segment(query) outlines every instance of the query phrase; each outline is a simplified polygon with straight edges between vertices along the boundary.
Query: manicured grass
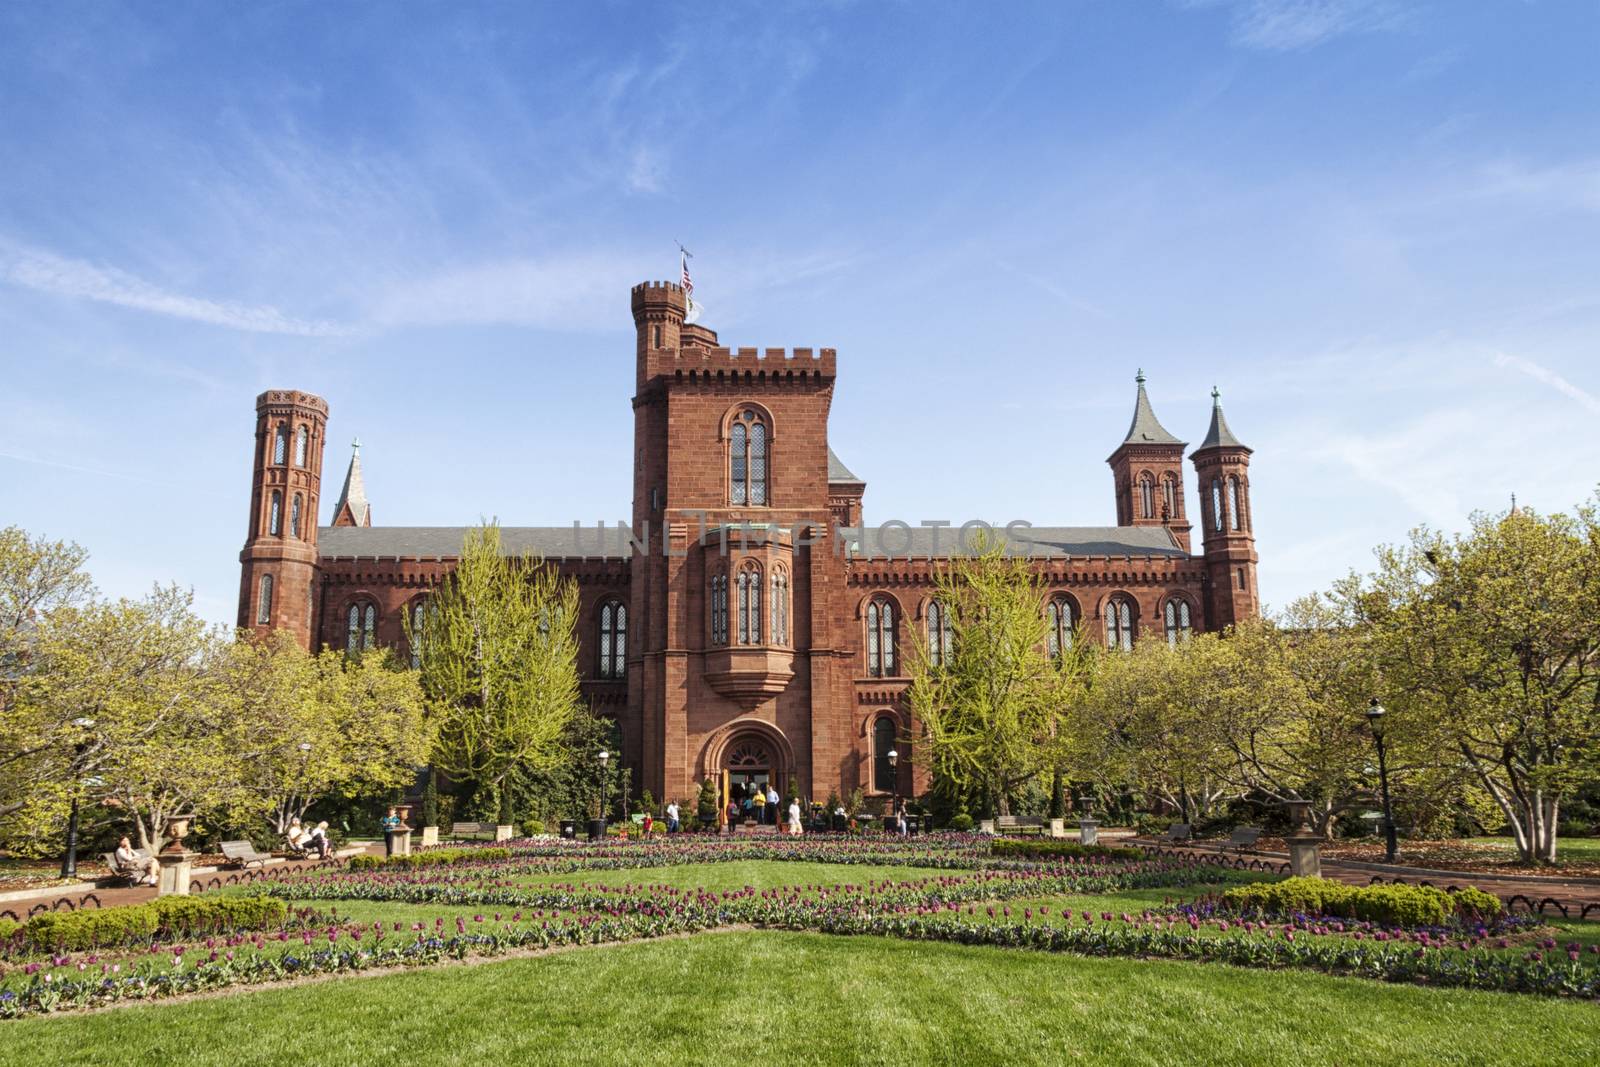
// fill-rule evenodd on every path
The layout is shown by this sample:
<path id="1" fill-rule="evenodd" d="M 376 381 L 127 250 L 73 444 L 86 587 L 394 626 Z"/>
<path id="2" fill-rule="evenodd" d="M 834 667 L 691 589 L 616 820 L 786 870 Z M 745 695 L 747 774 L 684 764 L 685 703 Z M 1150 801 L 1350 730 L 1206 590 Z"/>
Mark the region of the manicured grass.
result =
<path id="1" fill-rule="evenodd" d="M 1600 837 L 1559 837 L 1557 841 L 1557 863 L 1567 862 L 1591 864 L 1600 862 Z M 1467 839 L 1474 844 L 1492 846 L 1498 850 L 1504 851 L 1509 858 L 1517 853 L 1514 839 L 1510 837 L 1480 837 Z"/>
<path id="2" fill-rule="evenodd" d="M 1289 971 L 1265 973 L 1214 965 L 1070 958 L 1029 952 L 806 934 L 731 933 L 566 952 L 540 958 L 332 982 L 178 1004 L 125 1008 L 90 1016 L 35 1019 L 5 1024 L 0 1065 L 184 1062 L 188 1064 L 413 1063 L 703 1063 L 734 1057 L 788 1064 L 907 1063 L 1303 1064 L 1307 1063 L 1576 1064 L 1600 1059 L 1600 1008 L 1584 1003 L 1396 986 Z"/>

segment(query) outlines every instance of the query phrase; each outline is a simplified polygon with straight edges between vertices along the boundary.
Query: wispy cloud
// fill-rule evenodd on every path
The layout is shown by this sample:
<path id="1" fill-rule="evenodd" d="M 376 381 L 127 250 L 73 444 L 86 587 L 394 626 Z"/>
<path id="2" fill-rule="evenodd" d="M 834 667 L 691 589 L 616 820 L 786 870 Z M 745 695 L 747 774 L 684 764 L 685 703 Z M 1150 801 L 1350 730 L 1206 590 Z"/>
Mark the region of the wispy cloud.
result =
<path id="1" fill-rule="evenodd" d="M 0 240 L 0 281 L 45 293 L 98 302 L 242 331 L 301 336 L 336 336 L 351 332 L 348 328 L 335 323 L 294 318 L 273 307 L 212 300 L 169 291 L 125 271 Z"/>
<path id="2" fill-rule="evenodd" d="M 578 253 L 535 258 L 519 257 L 462 265 L 433 274 L 395 283 L 372 300 L 368 313 L 375 326 L 470 324 L 512 325 L 553 329 L 604 329 L 617 327 L 617 295 L 636 281 L 638 257 L 597 253 Z"/>
<path id="3" fill-rule="evenodd" d="M 1231 11 L 1232 40 L 1241 46 L 1272 51 L 1288 51 L 1312 47 L 1343 34 L 1389 28 L 1399 19 L 1394 5 L 1386 0 L 1180 0 L 1181 6 L 1192 8 L 1228 7 Z"/>
<path id="4" fill-rule="evenodd" d="M 1529 360 L 1499 352 L 1493 357 L 1496 366 L 1514 369 L 1560 392 L 1594 413 L 1600 414 L 1600 398 L 1567 380 L 1549 369 Z"/>

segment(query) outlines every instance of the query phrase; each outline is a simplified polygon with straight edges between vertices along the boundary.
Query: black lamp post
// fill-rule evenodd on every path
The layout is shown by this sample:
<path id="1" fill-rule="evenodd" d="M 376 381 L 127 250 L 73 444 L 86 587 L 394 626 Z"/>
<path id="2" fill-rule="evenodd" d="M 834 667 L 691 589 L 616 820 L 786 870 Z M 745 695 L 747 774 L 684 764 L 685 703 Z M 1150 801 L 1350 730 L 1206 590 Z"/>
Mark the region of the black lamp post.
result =
<path id="1" fill-rule="evenodd" d="M 1385 840 L 1385 861 L 1391 863 L 1397 862 L 1397 837 L 1392 812 L 1386 765 L 1386 750 L 1384 742 L 1384 724 L 1385 710 L 1375 696 L 1365 713 L 1375 742 L 1378 760 Z"/>
<path id="2" fill-rule="evenodd" d="M 61 869 L 61 878 L 66 879 L 76 878 L 76 855 L 79 831 L 81 782 L 79 780 L 82 758 L 89 745 L 89 738 L 83 735 L 95 726 L 93 718 L 81 717 L 72 721 L 72 725 L 80 731 L 79 739 L 74 743 L 74 758 L 72 766 L 73 787 L 66 841 L 66 847 Z"/>
<path id="3" fill-rule="evenodd" d="M 606 810 L 607 802 L 607 785 L 606 774 L 611 754 L 606 750 L 602 750 L 597 754 L 601 772 L 601 804 L 600 819 L 605 820 L 607 816 Z"/>
<path id="4" fill-rule="evenodd" d="M 898 753 L 896 749 L 891 748 L 886 757 L 891 769 L 891 814 L 895 817 L 897 833 L 901 817 L 899 809 L 898 784 Z"/>

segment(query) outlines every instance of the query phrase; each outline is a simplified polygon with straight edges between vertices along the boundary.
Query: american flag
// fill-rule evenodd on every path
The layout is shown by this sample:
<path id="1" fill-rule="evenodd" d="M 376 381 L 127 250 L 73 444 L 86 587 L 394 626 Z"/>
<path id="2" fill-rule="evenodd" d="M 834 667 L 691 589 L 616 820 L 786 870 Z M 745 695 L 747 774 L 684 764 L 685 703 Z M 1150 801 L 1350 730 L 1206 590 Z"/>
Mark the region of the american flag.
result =
<path id="1" fill-rule="evenodd" d="M 681 284 L 687 301 L 691 302 L 694 288 L 687 262 L 690 255 L 680 244 Z"/>

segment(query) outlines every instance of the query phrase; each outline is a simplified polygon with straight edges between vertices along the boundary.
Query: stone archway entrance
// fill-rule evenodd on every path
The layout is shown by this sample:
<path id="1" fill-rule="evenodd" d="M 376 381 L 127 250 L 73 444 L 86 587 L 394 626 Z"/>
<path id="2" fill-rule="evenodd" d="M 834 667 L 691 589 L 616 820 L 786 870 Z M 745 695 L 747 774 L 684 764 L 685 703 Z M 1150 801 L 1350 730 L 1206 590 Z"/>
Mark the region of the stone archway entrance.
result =
<path id="1" fill-rule="evenodd" d="M 779 764 L 768 741 L 758 735 L 748 734 L 733 738 L 725 750 L 722 767 L 728 772 L 731 799 L 741 804 L 758 789 L 764 792 L 769 788 L 781 789 Z"/>

